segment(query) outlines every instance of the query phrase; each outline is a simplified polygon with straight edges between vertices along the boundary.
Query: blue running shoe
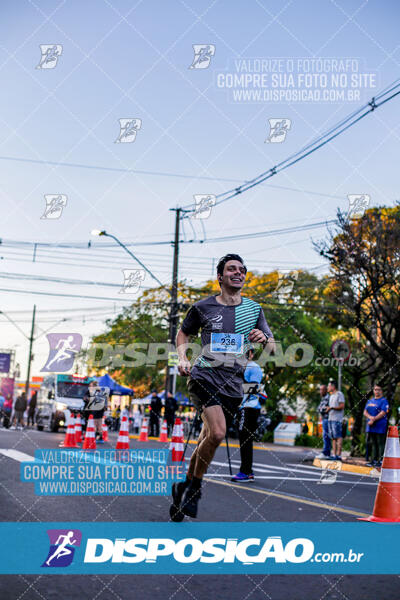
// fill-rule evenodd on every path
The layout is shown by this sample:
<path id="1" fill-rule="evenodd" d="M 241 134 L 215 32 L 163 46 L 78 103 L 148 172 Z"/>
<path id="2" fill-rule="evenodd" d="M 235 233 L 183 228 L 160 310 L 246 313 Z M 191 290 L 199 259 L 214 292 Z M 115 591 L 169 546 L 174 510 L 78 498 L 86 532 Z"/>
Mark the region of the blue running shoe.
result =
<path id="1" fill-rule="evenodd" d="M 241 472 L 240 472 L 231 478 L 231 481 L 240 482 L 245 482 L 254 481 L 254 474 L 245 474 Z"/>

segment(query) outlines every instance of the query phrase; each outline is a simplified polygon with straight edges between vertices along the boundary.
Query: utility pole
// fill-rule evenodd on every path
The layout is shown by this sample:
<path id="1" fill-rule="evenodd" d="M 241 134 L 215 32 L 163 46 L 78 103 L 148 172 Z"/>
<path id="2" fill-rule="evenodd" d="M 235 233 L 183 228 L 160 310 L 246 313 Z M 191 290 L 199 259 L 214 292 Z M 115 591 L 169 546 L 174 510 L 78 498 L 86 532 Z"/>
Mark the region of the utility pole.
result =
<path id="1" fill-rule="evenodd" d="M 171 209 L 176 211 L 174 244 L 174 250 L 173 267 L 172 280 L 171 299 L 169 321 L 169 337 L 168 341 L 175 346 L 175 341 L 177 333 L 178 317 L 178 304 L 177 300 L 178 294 L 178 269 L 179 247 L 179 235 L 181 208 Z M 167 393 L 171 391 L 175 391 L 175 385 L 176 375 L 170 376 L 170 368 L 167 363 L 166 369 L 165 398 L 167 397 Z"/>
<path id="2" fill-rule="evenodd" d="M 28 359 L 27 376 L 25 386 L 25 391 L 27 399 L 28 399 L 29 395 L 30 379 L 30 375 L 32 358 L 32 349 L 34 338 L 35 319 L 36 309 L 36 305 L 34 305 L 33 310 L 32 319 L 31 332 L 29 340 L 29 350 Z"/>

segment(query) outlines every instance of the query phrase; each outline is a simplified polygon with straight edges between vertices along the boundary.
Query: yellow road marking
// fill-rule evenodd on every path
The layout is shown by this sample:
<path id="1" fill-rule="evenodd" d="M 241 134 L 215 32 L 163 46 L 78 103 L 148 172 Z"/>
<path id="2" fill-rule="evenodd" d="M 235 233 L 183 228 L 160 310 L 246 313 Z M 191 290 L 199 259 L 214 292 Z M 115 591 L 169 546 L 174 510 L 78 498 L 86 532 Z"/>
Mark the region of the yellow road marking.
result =
<path id="1" fill-rule="evenodd" d="M 290 496 L 285 494 L 253 487 L 249 486 L 241 486 L 240 490 L 250 491 L 266 495 L 271 496 L 290 501 L 304 504 L 331 511 L 348 514 L 359 517 L 368 517 L 368 514 L 349 509 L 334 506 L 315 501 L 297 497 Z M 211 482 L 220 485 L 232 487 L 237 489 L 238 486 L 232 483 L 219 481 L 206 477 L 207 482 Z"/>
<path id="2" fill-rule="evenodd" d="M 336 512 L 353 515 L 359 517 L 368 517 L 368 514 L 340 507 L 337 507 L 312 500 L 296 497 L 272 491 L 260 489 L 253 486 L 241 486 L 240 489 L 275 497 L 282 499 Z M 238 485 L 233 483 L 220 481 L 206 477 L 205 476 L 206 481 L 219 485 L 231 487 L 237 489 Z M 358 467 L 358 468 L 363 470 L 355 471 L 364 474 L 373 470 L 367 467 Z M 356 465 L 348 465 L 342 463 L 342 471 L 346 470 L 350 472 L 350 467 L 357 467 Z M 266 450 L 276 450 L 273 448 L 262 446 L 254 446 L 255 449 Z M 321 460 L 315 458 L 313 465 L 322 468 Z M 240 448 L 240 444 L 234 444 L 230 443 L 228 447 Z M 129 435 L 130 439 L 138 439 L 140 435 Z M 147 439 L 154 441 L 158 441 L 158 438 L 154 437 L 150 437 Z M 197 440 L 190 440 L 189 443 L 193 444 L 197 444 Z M 220 446 L 226 446 L 226 442 L 220 444 Z"/>

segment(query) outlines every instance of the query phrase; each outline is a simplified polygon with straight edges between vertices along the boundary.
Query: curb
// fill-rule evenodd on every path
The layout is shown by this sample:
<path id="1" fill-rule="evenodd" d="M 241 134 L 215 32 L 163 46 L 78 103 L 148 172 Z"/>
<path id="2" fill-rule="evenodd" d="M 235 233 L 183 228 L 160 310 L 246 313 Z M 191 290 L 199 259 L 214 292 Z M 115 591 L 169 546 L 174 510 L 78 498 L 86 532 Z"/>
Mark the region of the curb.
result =
<path id="1" fill-rule="evenodd" d="M 369 467 L 345 463 L 345 462 L 330 460 L 326 460 L 315 458 L 313 462 L 313 466 L 323 469 L 328 469 L 341 471 L 361 475 L 366 475 L 375 478 L 380 478 L 380 471 L 373 467 Z"/>

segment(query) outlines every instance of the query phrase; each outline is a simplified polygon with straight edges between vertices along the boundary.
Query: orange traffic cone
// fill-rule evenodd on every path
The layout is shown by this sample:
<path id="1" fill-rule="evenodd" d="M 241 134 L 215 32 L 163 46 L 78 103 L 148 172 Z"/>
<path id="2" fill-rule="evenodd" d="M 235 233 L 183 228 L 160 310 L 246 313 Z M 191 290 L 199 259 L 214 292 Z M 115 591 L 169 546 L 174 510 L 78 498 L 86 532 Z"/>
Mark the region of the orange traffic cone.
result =
<path id="1" fill-rule="evenodd" d="M 175 421 L 172 436 L 170 445 L 171 459 L 174 462 L 184 462 L 184 455 L 183 457 L 184 447 L 183 426 L 180 418 L 178 417 Z"/>
<path id="2" fill-rule="evenodd" d="M 106 423 L 105 422 L 105 418 L 103 415 L 102 424 L 102 438 L 104 442 L 109 441 L 108 432 L 108 428 Z"/>
<path id="3" fill-rule="evenodd" d="M 400 447 L 398 430 L 397 426 L 389 426 L 380 478 L 376 495 L 373 513 L 370 517 L 359 519 L 362 520 L 376 522 L 400 522 Z"/>
<path id="4" fill-rule="evenodd" d="M 148 425 L 147 418 L 144 418 L 142 424 L 140 433 L 138 441 L 145 442 L 149 441 L 148 440 Z"/>
<path id="5" fill-rule="evenodd" d="M 75 431 L 75 422 L 73 413 L 70 413 L 70 416 L 68 422 L 66 434 L 62 447 L 67 448 L 77 448 L 78 446 L 76 442 Z"/>
<path id="6" fill-rule="evenodd" d="M 123 417 L 122 420 L 118 438 L 116 446 L 116 449 L 121 450 L 125 450 L 129 449 L 129 438 L 128 425 L 128 421 L 127 417 Z"/>
<path id="7" fill-rule="evenodd" d="M 168 442 L 168 432 L 167 423 L 164 419 L 162 426 L 160 435 L 158 441 L 163 442 Z"/>
<path id="8" fill-rule="evenodd" d="M 77 417 L 75 419 L 75 435 L 77 445 L 82 443 L 82 432 L 81 415 L 78 413 Z"/>
<path id="9" fill-rule="evenodd" d="M 86 430 L 86 433 L 84 441 L 82 448 L 82 450 L 96 450 L 95 429 L 94 424 L 94 420 L 92 415 L 90 415 Z"/>

